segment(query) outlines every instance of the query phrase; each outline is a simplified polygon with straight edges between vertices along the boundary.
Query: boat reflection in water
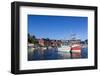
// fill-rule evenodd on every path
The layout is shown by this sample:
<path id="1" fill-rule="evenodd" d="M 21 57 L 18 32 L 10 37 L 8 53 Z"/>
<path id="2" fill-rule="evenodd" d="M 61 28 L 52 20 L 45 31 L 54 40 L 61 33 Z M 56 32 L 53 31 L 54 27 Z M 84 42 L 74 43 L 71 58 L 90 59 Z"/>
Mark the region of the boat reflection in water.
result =
<path id="1" fill-rule="evenodd" d="M 28 59 L 29 61 L 36 60 L 49 60 L 64 59 L 72 59 L 87 58 L 88 56 L 88 49 L 86 47 L 82 48 L 78 46 L 75 45 L 71 47 L 69 46 L 55 47 L 45 47 L 47 48 L 42 47 L 36 48 L 28 47 Z"/>

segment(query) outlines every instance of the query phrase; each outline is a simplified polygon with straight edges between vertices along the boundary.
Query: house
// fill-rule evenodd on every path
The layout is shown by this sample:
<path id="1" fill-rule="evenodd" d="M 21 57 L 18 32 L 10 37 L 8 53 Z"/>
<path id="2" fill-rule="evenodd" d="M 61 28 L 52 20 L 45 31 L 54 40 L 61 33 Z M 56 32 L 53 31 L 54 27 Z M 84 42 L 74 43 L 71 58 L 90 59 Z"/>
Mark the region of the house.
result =
<path id="1" fill-rule="evenodd" d="M 38 39 L 38 44 L 42 46 L 45 46 L 45 40 L 43 39 Z"/>

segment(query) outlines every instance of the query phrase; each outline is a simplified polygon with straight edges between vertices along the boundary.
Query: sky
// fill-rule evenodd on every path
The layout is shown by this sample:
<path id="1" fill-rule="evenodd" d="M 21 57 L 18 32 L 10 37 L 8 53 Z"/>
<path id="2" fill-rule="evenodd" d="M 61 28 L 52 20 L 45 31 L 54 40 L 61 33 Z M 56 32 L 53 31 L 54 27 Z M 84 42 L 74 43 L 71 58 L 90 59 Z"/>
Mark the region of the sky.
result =
<path id="1" fill-rule="evenodd" d="M 84 40 L 87 39 L 88 25 L 88 17 L 84 17 L 72 16 L 59 16 L 43 15 L 28 15 L 28 33 L 32 35 L 35 35 L 37 39 L 38 38 L 47 38 L 52 39 L 63 40 L 67 40 L 71 38 L 72 36 L 72 34 L 76 34 L 75 38 L 76 37 L 78 39 Z"/>

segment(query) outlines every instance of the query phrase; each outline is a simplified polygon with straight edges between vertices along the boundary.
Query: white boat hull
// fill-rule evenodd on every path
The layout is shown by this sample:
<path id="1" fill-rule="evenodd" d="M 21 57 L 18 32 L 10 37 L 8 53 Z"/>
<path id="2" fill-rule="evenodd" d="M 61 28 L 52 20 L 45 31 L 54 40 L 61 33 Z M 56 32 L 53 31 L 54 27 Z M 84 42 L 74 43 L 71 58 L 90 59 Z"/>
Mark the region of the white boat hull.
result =
<path id="1" fill-rule="evenodd" d="M 70 52 L 71 48 L 72 47 L 66 46 L 60 46 L 62 47 L 58 48 L 58 51 L 66 52 Z"/>

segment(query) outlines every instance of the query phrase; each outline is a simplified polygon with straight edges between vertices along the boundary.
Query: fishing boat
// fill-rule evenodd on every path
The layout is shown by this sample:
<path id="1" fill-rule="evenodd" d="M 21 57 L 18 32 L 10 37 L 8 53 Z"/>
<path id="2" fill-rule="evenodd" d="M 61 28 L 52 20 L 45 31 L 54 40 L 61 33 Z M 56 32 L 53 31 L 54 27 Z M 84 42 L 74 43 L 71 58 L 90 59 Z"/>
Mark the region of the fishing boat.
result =
<path id="1" fill-rule="evenodd" d="M 58 53 L 63 59 L 67 59 L 71 58 L 71 52 L 70 54 L 71 48 L 72 47 L 64 45 L 58 48 Z"/>
<path id="2" fill-rule="evenodd" d="M 58 51 L 63 52 L 68 52 L 69 53 L 71 49 L 71 47 L 69 46 L 64 46 L 64 45 L 60 47 L 59 46 Z"/>
<path id="3" fill-rule="evenodd" d="M 81 56 L 81 48 L 80 44 L 74 44 L 73 46 L 72 44 L 71 50 L 72 54 L 72 58 L 80 58 Z"/>
<path id="4" fill-rule="evenodd" d="M 73 44 L 71 47 L 71 51 L 76 53 L 80 53 L 81 52 L 81 48 L 80 44 Z"/>

